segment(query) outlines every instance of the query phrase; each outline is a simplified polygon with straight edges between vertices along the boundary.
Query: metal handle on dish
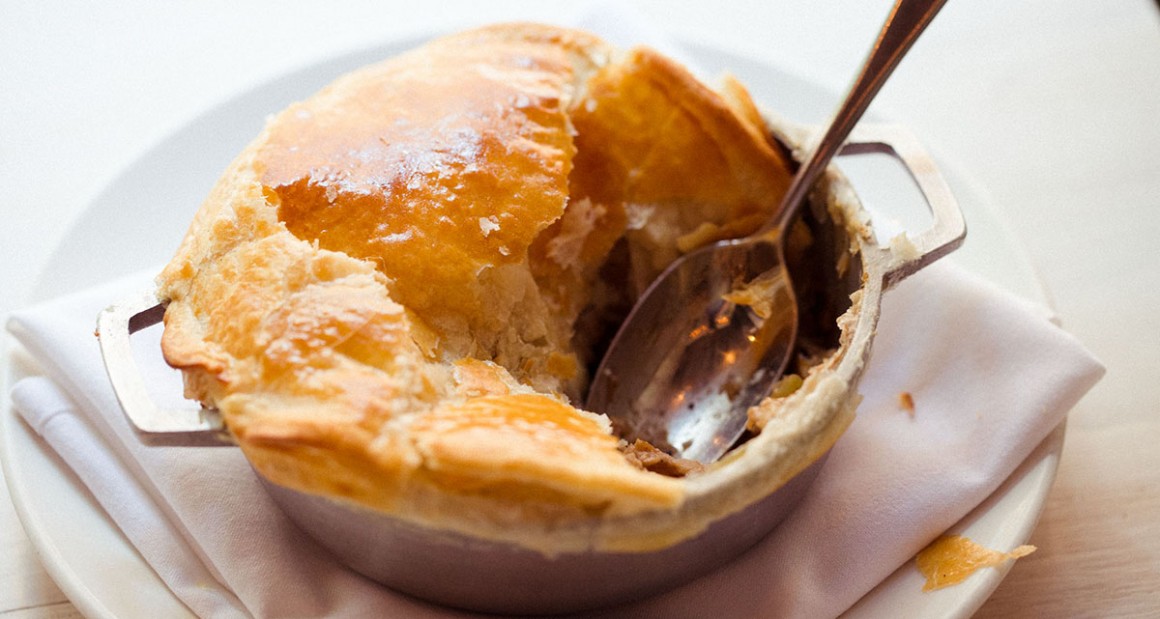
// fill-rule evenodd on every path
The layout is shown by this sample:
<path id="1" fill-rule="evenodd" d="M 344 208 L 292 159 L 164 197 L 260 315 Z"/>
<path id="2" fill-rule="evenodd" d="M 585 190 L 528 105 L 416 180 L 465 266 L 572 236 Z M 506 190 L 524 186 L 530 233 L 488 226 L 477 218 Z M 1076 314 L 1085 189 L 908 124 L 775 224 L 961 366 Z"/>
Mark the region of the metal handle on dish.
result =
<path id="1" fill-rule="evenodd" d="M 916 236 L 907 238 L 913 247 L 913 251 L 899 252 L 892 248 L 885 250 L 885 286 L 888 288 L 961 246 L 966 236 L 966 224 L 959 206 L 949 186 L 939 171 L 933 159 L 910 130 L 898 125 L 878 125 L 868 124 L 856 129 L 841 150 L 840 155 L 883 154 L 892 156 L 904 166 L 922 194 L 933 216 L 933 226 Z"/>
<path id="2" fill-rule="evenodd" d="M 97 333 L 101 351 L 112 387 L 126 417 L 145 443 L 152 445 L 175 445 L 204 446 L 233 444 L 220 417 L 215 410 L 202 408 L 162 409 L 158 407 L 149 393 L 143 376 L 133 356 L 130 336 L 162 321 L 165 308 L 152 293 L 142 293 L 136 297 L 122 301 L 102 311 L 97 318 Z"/>

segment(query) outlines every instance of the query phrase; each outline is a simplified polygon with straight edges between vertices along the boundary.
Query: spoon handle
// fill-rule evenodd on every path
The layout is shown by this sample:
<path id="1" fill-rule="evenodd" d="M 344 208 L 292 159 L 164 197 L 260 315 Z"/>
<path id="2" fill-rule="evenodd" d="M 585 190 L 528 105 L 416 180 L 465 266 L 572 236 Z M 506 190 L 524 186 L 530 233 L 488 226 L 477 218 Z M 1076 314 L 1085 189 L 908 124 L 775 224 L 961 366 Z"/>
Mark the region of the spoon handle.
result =
<path id="1" fill-rule="evenodd" d="M 796 173 L 770 229 L 786 230 L 785 225 L 796 211 L 795 207 L 803 201 L 807 192 L 840 148 L 871 102 L 906 53 L 947 0 L 897 0 L 863 66 L 827 131 L 808 158 L 804 169 Z"/>

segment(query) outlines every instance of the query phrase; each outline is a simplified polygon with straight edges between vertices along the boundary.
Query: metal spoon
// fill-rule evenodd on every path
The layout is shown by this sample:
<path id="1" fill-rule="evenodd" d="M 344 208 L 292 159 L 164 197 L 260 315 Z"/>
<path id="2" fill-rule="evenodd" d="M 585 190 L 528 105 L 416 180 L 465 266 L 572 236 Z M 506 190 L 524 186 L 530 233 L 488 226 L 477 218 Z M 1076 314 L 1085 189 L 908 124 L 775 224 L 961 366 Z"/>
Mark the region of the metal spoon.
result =
<path id="1" fill-rule="evenodd" d="M 690 253 L 670 265 L 644 293 L 619 329 L 596 373 L 587 398 L 587 409 L 608 414 L 618 435 L 630 441 L 640 438 L 678 457 L 709 463 L 721 457 L 738 439 L 746 427 L 747 411 L 768 396 L 774 383 L 782 376 L 794 352 L 799 323 L 797 302 L 783 252 L 786 235 L 810 188 L 837 152 L 889 75 L 947 0 L 897 0 L 859 74 L 825 134 L 797 173 L 771 222 L 749 237 L 710 245 Z"/>

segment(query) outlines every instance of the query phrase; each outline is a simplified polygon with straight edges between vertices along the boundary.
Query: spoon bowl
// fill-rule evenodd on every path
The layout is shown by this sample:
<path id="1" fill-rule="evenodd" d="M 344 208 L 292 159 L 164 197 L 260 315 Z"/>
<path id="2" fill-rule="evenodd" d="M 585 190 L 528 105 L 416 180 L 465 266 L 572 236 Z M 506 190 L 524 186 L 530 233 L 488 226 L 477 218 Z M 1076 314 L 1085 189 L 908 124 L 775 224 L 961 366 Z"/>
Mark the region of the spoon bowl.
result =
<path id="1" fill-rule="evenodd" d="M 653 283 L 626 321 L 640 328 L 621 329 L 611 348 L 635 353 L 607 356 L 590 393 L 589 402 L 600 402 L 598 410 L 616 410 L 615 424 L 620 435 L 630 434 L 681 457 L 706 462 L 715 460 L 734 444 L 746 427 L 745 410 L 761 401 L 788 365 L 798 332 L 798 314 L 795 296 L 779 245 L 772 236 L 748 238 L 702 248 L 687 255 Z"/>

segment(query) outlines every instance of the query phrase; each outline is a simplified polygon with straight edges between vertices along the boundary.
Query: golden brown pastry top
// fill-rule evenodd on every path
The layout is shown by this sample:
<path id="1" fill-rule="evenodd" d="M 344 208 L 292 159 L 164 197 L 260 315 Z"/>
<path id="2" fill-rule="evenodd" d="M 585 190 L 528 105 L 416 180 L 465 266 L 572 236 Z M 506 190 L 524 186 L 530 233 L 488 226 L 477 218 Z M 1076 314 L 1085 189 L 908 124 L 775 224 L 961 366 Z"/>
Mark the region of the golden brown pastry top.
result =
<path id="1" fill-rule="evenodd" d="M 750 232 L 774 210 L 788 183 L 787 163 L 767 138 L 752 103 L 736 83 L 716 94 L 679 66 L 648 49 L 617 53 L 591 35 L 545 26 L 521 24 L 489 27 L 439 39 L 409 53 L 346 75 L 314 96 L 281 112 L 227 170 L 197 214 L 177 254 L 158 279 L 160 297 L 169 301 L 162 347 L 168 361 L 185 372 L 187 395 L 219 408 L 231 432 L 254 466 L 270 480 L 299 490 L 348 499 L 414 522 L 496 537 L 519 522 L 668 509 L 682 502 L 685 481 L 640 470 L 623 456 L 605 418 L 572 406 L 583 390 L 598 326 L 615 317 L 670 260 L 698 245 Z"/>

